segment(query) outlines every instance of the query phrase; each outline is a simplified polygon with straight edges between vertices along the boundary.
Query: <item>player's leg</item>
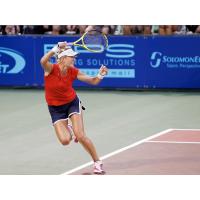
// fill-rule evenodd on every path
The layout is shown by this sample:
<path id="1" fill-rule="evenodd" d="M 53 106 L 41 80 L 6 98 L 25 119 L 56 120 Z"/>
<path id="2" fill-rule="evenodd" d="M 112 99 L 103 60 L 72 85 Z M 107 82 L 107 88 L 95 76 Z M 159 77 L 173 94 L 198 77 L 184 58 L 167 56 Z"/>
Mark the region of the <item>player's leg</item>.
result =
<path id="1" fill-rule="evenodd" d="M 73 131 L 75 135 L 78 140 L 86 150 L 91 156 L 94 161 L 94 173 L 100 174 L 104 173 L 104 170 L 102 169 L 103 165 L 98 156 L 94 145 L 91 140 L 87 137 L 84 130 L 83 118 L 82 111 L 80 114 L 76 113 L 72 114 L 70 118 L 72 122 L 73 130 Z"/>
<path id="2" fill-rule="evenodd" d="M 57 136 L 62 145 L 68 145 L 70 142 L 72 138 L 72 131 L 70 127 L 68 125 L 68 107 L 69 109 L 68 104 L 64 104 L 66 105 L 56 106 L 48 106 L 49 111 L 51 116 L 52 122 Z"/>
<path id="3" fill-rule="evenodd" d="M 54 126 L 56 134 L 58 138 L 61 143 L 61 144 L 66 145 L 68 145 L 72 139 L 72 133 L 71 133 L 69 128 L 68 125 L 68 120 L 58 120 L 58 121 L 54 123 Z"/>
<path id="4" fill-rule="evenodd" d="M 73 132 L 72 124 L 73 123 L 69 122 L 71 120 L 68 119 L 68 129 L 71 134 L 73 139 L 75 143 L 78 143 L 78 141 Z"/>
<path id="5" fill-rule="evenodd" d="M 82 114 L 78 114 L 76 113 L 74 114 L 73 114 L 70 118 L 72 122 L 72 125 L 74 134 L 78 140 L 88 152 L 89 152 L 93 159 L 95 161 L 99 160 L 99 158 L 97 154 L 96 150 L 93 144 L 90 139 L 86 136 L 84 129 L 83 121 L 82 118 Z"/>

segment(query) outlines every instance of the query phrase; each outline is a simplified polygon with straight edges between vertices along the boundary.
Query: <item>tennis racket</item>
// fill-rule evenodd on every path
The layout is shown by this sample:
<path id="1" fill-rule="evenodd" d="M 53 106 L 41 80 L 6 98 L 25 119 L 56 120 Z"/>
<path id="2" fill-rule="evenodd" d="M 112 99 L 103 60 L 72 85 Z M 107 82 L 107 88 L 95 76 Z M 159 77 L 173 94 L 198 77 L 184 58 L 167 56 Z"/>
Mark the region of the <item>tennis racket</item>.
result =
<path id="1" fill-rule="evenodd" d="M 87 50 L 91 52 L 103 52 L 108 46 L 108 41 L 107 36 L 100 31 L 93 29 L 83 34 L 79 39 L 74 42 L 70 43 L 67 43 L 68 46 L 79 46 L 86 49 Z"/>

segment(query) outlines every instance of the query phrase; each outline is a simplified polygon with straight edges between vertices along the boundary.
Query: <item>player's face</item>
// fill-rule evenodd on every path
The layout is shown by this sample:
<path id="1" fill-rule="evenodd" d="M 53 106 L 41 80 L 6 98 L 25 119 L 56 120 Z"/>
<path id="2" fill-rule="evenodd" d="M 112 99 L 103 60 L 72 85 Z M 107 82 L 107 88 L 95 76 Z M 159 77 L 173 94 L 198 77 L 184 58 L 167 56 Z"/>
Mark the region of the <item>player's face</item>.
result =
<path id="1" fill-rule="evenodd" d="M 75 57 L 73 56 L 67 56 L 65 59 L 65 64 L 68 66 L 73 66 L 75 61 Z"/>

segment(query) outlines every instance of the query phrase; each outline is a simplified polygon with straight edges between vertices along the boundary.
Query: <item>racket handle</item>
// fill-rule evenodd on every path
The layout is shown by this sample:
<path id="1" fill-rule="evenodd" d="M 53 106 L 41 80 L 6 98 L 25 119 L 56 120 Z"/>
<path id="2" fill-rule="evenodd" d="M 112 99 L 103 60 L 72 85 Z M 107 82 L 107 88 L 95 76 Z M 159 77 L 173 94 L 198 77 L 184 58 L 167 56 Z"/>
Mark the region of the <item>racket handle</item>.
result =
<path id="1" fill-rule="evenodd" d="M 68 43 L 67 41 L 67 46 L 73 46 L 73 43 L 71 42 Z"/>

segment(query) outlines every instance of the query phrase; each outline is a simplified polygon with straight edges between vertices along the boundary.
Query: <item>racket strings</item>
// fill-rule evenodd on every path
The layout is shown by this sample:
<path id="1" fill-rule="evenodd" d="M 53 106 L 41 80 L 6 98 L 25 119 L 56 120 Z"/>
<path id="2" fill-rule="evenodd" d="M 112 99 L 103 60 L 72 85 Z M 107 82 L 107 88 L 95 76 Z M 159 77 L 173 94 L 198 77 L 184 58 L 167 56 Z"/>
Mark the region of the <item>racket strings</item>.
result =
<path id="1" fill-rule="evenodd" d="M 83 41 L 85 46 L 90 49 L 98 51 L 103 50 L 106 48 L 107 48 L 107 42 L 106 35 L 105 37 L 102 33 L 98 32 L 91 32 L 93 33 L 88 33 L 84 36 Z"/>

